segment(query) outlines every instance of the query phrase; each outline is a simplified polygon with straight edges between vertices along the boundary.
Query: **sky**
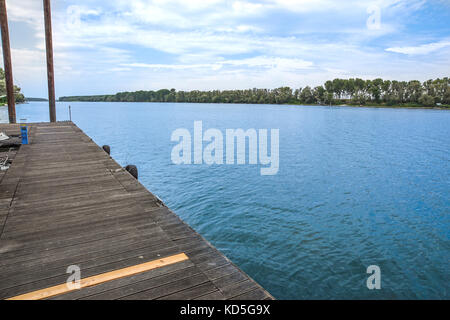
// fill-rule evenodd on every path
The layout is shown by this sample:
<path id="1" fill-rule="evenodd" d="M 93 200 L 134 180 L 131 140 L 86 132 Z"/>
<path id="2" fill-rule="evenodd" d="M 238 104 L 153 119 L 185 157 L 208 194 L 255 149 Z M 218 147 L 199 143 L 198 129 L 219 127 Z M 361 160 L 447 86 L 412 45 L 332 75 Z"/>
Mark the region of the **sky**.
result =
<path id="1" fill-rule="evenodd" d="M 295 88 L 320 85 L 329 79 L 358 77 L 368 79 L 424 80 L 450 76 L 450 0 L 264 0 L 260 1 L 236 0 L 52 0 L 52 13 L 56 96 L 104 94 L 112 94 L 120 91 L 157 90 L 163 88 L 182 90 L 269 88 L 288 86 Z M 6 0 L 10 32 L 14 81 L 27 97 L 47 97 L 47 91 L 43 5 L 41 0 Z"/>

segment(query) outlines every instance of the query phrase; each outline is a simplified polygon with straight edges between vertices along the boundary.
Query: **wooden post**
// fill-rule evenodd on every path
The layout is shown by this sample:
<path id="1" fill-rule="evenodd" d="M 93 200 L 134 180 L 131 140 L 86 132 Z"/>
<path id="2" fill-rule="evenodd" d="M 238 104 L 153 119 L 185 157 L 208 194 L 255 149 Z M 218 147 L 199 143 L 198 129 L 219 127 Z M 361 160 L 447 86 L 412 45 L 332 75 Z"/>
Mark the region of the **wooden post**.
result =
<path id="1" fill-rule="evenodd" d="M 5 0 L 0 0 L 0 17 L 1 33 L 3 53 L 4 67 L 7 96 L 8 105 L 9 123 L 16 123 L 15 100 L 12 69 L 11 58 L 8 23 L 7 18 L 6 5 Z"/>
<path id="2" fill-rule="evenodd" d="M 53 55 L 52 34 L 51 17 L 51 13 L 50 0 L 43 0 L 44 8 L 45 31 L 46 47 L 47 69 L 48 86 L 48 90 L 49 108 L 50 122 L 56 122 L 55 97 L 54 76 Z"/>

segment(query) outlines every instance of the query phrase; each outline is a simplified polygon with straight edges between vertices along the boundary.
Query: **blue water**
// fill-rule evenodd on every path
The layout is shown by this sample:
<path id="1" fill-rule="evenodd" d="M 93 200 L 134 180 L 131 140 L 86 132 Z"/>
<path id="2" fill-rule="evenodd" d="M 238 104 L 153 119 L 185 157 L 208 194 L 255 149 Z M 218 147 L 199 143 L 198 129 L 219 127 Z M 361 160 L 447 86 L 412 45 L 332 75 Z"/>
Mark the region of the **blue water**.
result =
<path id="1" fill-rule="evenodd" d="M 278 299 L 350 299 L 375 298 L 411 299 L 450 298 L 449 264 L 450 250 L 450 111 L 437 110 L 381 109 L 339 107 L 134 103 L 71 103 L 73 121 L 100 145 L 111 145 L 111 154 L 121 165 L 134 164 L 138 167 L 140 181 L 194 228 Z M 169 140 L 173 130 L 184 127 L 193 132 L 193 120 L 202 120 L 204 129 L 267 128 L 280 128 L 280 169 L 276 176 L 261 176 L 257 165 L 175 165 L 171 163 L 171 149 L 176 144 Z M 48 105 L 37 102 L 17 106 L 18 118 L 26 118 L 30 121 L 48 121 Z M 378 265 L 381 269 L 381 290 L 368 290 L 366 285 L 368 265 Z M 68 103 L 57 103 L 58 120 L 68 120 Z"/>

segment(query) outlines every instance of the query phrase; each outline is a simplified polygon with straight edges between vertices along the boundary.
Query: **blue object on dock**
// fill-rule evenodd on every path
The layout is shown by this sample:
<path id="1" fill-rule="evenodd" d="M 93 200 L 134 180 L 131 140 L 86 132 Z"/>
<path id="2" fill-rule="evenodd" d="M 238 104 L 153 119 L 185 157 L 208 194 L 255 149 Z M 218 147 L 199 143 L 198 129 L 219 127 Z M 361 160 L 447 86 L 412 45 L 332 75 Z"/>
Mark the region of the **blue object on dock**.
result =
<path id="1" fill-rule="evenodd" d="M 22 144 L 28 144 L 28 136 L 27 125 L 25 124 L 21 124 L 21 130 Z"/>

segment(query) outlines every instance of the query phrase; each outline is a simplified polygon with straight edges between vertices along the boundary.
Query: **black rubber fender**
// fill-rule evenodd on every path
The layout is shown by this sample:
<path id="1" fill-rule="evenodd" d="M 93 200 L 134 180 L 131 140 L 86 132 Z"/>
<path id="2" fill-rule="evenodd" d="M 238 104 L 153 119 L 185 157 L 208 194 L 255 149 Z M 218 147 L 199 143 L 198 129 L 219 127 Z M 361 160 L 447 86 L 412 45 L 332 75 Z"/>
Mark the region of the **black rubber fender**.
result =
<path id="1" fill-rule="evenodd" d="M 135 179 L 138 179 L 138 171 L 136 166 L 134 165 L 127 165 L 125 168 L 125 170 L 129 172 Z"/>
<path id="2" fill-rule="evenodd" d="M 103 145 L 103 147 L 102 147 L 105 152 L 109 155 L 110 155 L 110 146 L 108 145 Z"/>

